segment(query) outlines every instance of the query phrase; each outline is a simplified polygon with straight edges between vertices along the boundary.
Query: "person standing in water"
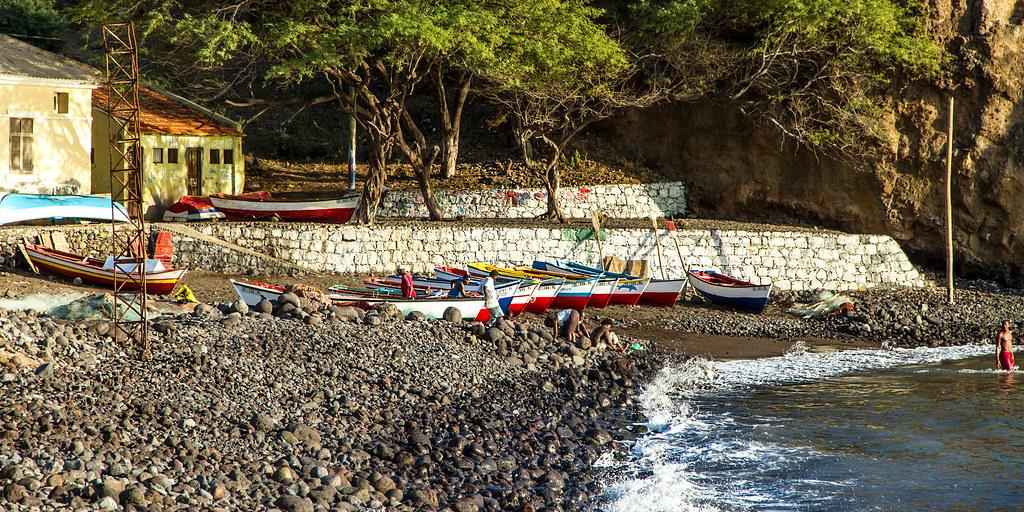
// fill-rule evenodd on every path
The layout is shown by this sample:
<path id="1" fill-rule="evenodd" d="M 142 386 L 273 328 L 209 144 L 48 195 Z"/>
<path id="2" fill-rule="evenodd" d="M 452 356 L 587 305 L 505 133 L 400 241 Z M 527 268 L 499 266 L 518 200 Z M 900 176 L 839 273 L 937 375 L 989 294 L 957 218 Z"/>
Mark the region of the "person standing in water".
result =
<path id="1" fill-rule="evenodd" d="M 998 333 L 996 342 L 997 348 L 997 359 L 998 369 L 1010 371 L 1018 369 L 1015 364 L 1012 345 L 1013 337 L 1009 320 L 1003 320 L 1001 329 Z"/>

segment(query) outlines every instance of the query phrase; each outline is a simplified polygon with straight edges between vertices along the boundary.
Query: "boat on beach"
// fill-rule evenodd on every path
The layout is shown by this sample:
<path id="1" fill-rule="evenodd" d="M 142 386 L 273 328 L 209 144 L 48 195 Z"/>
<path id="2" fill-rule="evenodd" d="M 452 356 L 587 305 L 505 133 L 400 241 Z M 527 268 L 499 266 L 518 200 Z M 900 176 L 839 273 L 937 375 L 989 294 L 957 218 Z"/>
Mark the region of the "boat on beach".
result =
<path id="1" fill-rule="evenodd" d="M 684 279 L 656 279 L 652 278 L 644 288 L 636 304 L 659 306 L 671 306 L 675 304 L 688 281 Z M 535 261 L 534 265 L 549 265 L 577 272 L 584 275 L 598 276 L 602 275 L 611 276 L 627 279 L 641 279 L 640 277 L 626 274 L 612 273 L 596 268 L 569 261 L 558 261 L 554 262 L 540 261 Z"/>
<path id="2" fill-rule="evenodd" d="M 710 301 L 723 305 L 752 312 L 759 313 L 764 309 L 768 301 L 772 285 L 756 285 L 750 282 L 741 280 L 719 273 L 707 270 L 703 271 L 689 270 L 687 274 L 689 284 L 699 293 Z"/>
<path id="3" fill-rule="evenodd" d="M 506 316 L 514 316 L 522 313 L 535 288 L 532 284 L 515 281 L 496 283 L 495 289 L 499 305 Z M 425 292 L 429 295 L 448 296 L 453 281 L 419 276 L 413 276 L 413 285 L 416 290 Z M 363 281 L 367 284 L 382 290 L 395 291 L 401 289 L 401 278 L 395 274 L 384 278 L 368 278 Z M 479 280 L 471 280 L 467 290 L 468 293 L 476 293 L 475 288 L 479 286 Z"/>
<path id="4" fill-rule="evenodd" d="M 588 304 L 598 281 L 597 277 L 579 281 L 564 281 L 548 307 L 555 309 L 584 309 Z M 538 275 L 525 273 L 519 270 L 500 267 L 484 263 L 470 263 L 467 268 L 471 275 L 482 277 L 489 275 L 492 270 L 497 271 L 499 275 L 516 279 L 536 279 Z"/>
<path id="5" fill-rule="evenodd" d="M 0 225 L 28 222 L 49 221 L 74 221 L 83 220 L 103 222 L 129 222 L 129 216 L 121 203 L 113 203 L 109 195 L 46 195 L 7 193 L 0 195 Z"/>
<path id="6" fill-rule="evenodd" d="M 594 285 L 587 303 L 586 307 L 595 308 L 602 308 L 607 307 L 610 303 L 619 279 L 615 277 L 593 276 L 588 276 L 547 272 L 535 269 L 531 267 L 516 267 L 515 270 L 519 271 L 538 278 L 562 278 L 568 281 L 585 281 L 596 279 L 597 281 Z"/>
<path id="7" fill-rule="evenodd" d="M 106 260 L 86 257 L 49 248 L 39 245 L 25 245 L 26 256 L 34 266 L 41 271 L 70 279 L 80 278 L 85 282 L 113 288 L 116 277 L 118 282 L 124 283 L 122 289 L 129 291 L 137 291 L 139 286 L 129 280 L 129 276 L 135 272 L 135 264 L 121 263 L 115 264 L 114 256 L 108 256 Z M 183 268 L 166 268 L 159 259 L 147 259 L 145 264 L 146 286 L 146 294 L 166 295 L 171 293 L 187 269 Z"/>
<path id="8" fill-rule="evenodd" d="M 422 313 L 426 319 L 438 319 L 443 318 L 444 311 L 451 307 L 458 309 L 462 314 L 464 318 L 479 319 L 481 312 L 486 313 L 483 297 L 470 297 L 457 299 L 441 298 L 404 299 L 390 295 L 380 294 L 376 296 L 368 295 L 349 295 L 341 293 L 330 292 L 326 295 L 333 303 L 352 305 L 364 309 L 368 309 L 385 302 L 394 304 L 404 316 L 414 311 Z M 254 306 L 264 299 L 272 301 L 276 300 L 286 291 L 285 287 L 264 283 L 256 282 L 248 283 L 231 280 L 232 286 L 238 296 L 250 306 Z"/>
<path id="9" fill-rule="evenodd" d="M 357 208 L 361 194 L 360 192 L 349 192 L 336 197 L 320 197 L 307 194 L 283 194 L 273 195 L 269 193 L 256 196 L 250 195 L 213 195 L 209 197 L 213 206 L 230 220 L 257 220 L 275 218 L 287 221 L 296 221 L 338 223 L 344 223 L 349 221 Z"/>
<path id="10" fill-rule="evenodd" d="M 536 283 L 536 288 L 531 294 L 523 307 L 526 312 L 541 314 L 551 307 L 552 303 L 563 285 L 565 279 L 548 279 L 538 280 L 503 277 L 499 277 L 499 283 L 503 281 L 521 281 L 525 283 Z M 434 269 L 435 274 L 439 279 L 446 280 L 458 279 L 469 272 L 465 269 L 441 266 Z M 521 298 L 518 293 L 513 304 L 521 303 Z"/>

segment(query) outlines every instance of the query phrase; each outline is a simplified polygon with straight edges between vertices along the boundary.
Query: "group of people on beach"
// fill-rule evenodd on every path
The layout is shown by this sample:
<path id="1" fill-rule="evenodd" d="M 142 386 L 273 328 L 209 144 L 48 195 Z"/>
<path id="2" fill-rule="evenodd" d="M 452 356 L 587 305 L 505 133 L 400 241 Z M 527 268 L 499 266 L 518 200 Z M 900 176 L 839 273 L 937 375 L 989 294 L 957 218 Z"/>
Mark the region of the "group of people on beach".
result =
<path id="1" fill-rule="evenodd" d="M 583 321 L 584 315 L 582 310 L 563 309 L 545 319 L 545 325 L 552 329 L 554 338 L 563 338 L 572 343 L 577 343 L 582 339 L 589 339 L 591 345 L 596 346 L 601 343 L 606 344 L 610 349 L 622 352 L 626 351 L 626 345 L 620 342 L 618 335 L 612 331 L 614 323 L 611 319 L 605 319 L 596 327 L 588 333 Z M 499 273 L 493 270 L 481 282 L 475 291 L 484 297 L 484 307 L 489 311 L 489 319 L 485 325 L 491 328 L 504 314 L 498 302 L 495 286 Z M 416 299 L 416 292 L 412 275 L 402 268 L 398 268 L 397 273 L 400 278 L 400 291 L 404 299 Z M 451 283 L 451 287 L 448 298 L 461 298 L 466 297 L 470 276 L 466 274 Z"/>

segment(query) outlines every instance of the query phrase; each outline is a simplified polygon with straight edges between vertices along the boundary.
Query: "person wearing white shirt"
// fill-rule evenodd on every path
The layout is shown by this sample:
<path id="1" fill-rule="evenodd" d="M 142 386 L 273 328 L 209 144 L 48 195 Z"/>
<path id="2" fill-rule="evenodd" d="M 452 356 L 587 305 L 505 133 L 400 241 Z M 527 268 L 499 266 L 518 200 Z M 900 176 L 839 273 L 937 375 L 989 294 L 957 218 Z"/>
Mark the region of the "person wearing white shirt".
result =
<path id="1" fill-rule="evenodd" d="M 479 291 L 484 297 L 484 307 L 490 312 L 490 317 L 486 325 L 489 327 L 495 324 L 498 319 L 504 316 L 497 299 L 495 285 L 495 281 L 499 274 L 497 271 L 491 271 L 490 275 L 482 281 L 479 287 Z"/>

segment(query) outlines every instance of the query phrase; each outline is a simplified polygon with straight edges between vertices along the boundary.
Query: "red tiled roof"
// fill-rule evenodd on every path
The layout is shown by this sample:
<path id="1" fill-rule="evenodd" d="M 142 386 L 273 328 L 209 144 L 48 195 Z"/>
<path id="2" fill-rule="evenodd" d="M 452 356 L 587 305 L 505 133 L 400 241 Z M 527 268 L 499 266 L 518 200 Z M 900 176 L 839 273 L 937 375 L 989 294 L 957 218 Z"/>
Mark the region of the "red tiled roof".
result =
<path id="1" fill-rule="evenodd" d="M 234 127 L 213 118 L 201 111 L 189 107 L 167 96 L 147 88 L 139 86 L 140 128 L 141 133 L 180 135 L 218 135 L 241 136 L 241 132 Z M 93 106 L 105 110 L 107 105 L 107 91 L 103 86 L 93 90 Z"/>

